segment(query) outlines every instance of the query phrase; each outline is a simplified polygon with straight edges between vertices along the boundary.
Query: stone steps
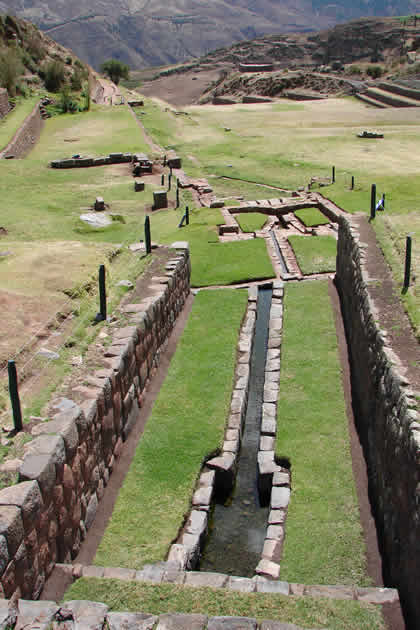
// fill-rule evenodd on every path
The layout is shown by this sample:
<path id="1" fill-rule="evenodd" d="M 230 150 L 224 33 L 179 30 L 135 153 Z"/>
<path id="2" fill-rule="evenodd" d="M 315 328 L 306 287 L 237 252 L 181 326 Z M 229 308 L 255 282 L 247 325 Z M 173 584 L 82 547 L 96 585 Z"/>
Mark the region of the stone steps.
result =
<path id="1" fill-rule="evenodd" d="M 392 107 L 420 107 L 420 102 L 411 98 L 390 93 L 384 89 L 373 87 L 372 88 L 368 88 L 365 94 L 367 96 Z"/>
<path id="2" fill-rule="evenodd" d="M 355 95 L 357 99 L 369 105 L 379 108 L 388 108 L 388 105 L 366 95 L 367 94 L 361 93 L 356 93 Z"/>

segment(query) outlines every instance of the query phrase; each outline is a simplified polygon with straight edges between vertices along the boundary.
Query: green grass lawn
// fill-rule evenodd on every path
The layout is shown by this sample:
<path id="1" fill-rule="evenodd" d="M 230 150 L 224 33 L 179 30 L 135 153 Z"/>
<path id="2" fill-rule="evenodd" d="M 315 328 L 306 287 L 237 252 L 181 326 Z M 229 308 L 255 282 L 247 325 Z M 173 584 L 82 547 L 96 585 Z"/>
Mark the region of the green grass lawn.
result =
<path id="1" fill-rule="evenodd" d="M 292 235 L 287 238 L 294 251 L 299 266 L 303 274 L 306 275 L 317 273 L 335 271 L 336 263 L 336 254 L 337 242 L 333 237 L 327 236 L 308 236 Z"/>
<path id="2" fill-rule="evenodd" d="M 307 227 L 313 227 L 327 224 L 331 221 L 321 212 L 316 208 L 305 208 L 295 211 L 296 217 Z"/>
<path id="3" fill-rule="evenodd" d="M 11 140 L 25 119 L 32 111 L 39 100 L 39 96 L 35 96 L 30 98 L 19 100 L 13 110 L 7 114 L 8 115 L 0 120 L 0 151 L 4 149 Z"/>
<path id="4" fill-rule="evenodd" d="M 157 615 L 167 613 L 204 614 L 210 616 L 242 616 L 255 618 L 260 622 L 267 618 L 306 627 L 327 627 L 331 630 L 385 630 L 380 607 L 347 600 L 338 600 L 306 597 L 302 598 L 290 597 L 272 594 L 245 594 L 224 589 L 194 588 L 168 584 L 155 585 L 138 582 L 130 582 L 99 578 L 82 578 L 75 582 L 65 594 L 64 601 L 79 599 L 103 602 L 109 606 L 111 611 L 145 612 Z"/>
<path id="5" fill-rule="evenodd" d="M 239 213 L 234 216 L 240 226 L 241 230 L 246 233 L 258 231 L 262 229 L 267 221 L 268 216 L 261 213 L 256 212 L 252 213 Z"/>
<path id="6" fill-rule="evenodd" d="M 147 563 L 163 560 L 182 523 L 189 508 L 194 485 L 204 459 L 221 446 L 231 397 L 238 333 L 247 302 L 247 292 L 240 290 L 199 292 L 195 300 L 188 324 L 182 337 L 155 405 L 116 503 L 113 514 L 97 552 L 95 565 L 139 568 Z"/>
<path id="7" fill-rule="evenodd" d="M 369 585 L 370 581 L 365 572 L 365 547 L 360 524 L 358 505 L 352 472 L 347 419 L 343 394 L 334 320 L 326 281 L 287 284 L 285 296 L 284 329 L 276 446 L 276 455 L 290 459 L 292 476 L 292 492 L 286 527 L 286 535 L 281 566 L 281 579 L 303 583 Z"/>

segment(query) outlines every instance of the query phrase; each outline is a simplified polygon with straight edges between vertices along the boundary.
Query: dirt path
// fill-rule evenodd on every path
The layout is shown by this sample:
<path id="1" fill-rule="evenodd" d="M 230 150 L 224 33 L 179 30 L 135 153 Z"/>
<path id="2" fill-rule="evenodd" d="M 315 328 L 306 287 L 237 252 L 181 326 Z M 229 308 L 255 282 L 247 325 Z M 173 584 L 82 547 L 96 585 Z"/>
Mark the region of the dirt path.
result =
<path id="1" fill-rule="evenodd" d="M 140 119 L 138 118 L 133 110 L 130 106 L 128 106 L 135 120 L 142 131 L 143 134 L 146 142 L 154 152 L 160 155 L 164 154 L 163 153 L 163 149 L 153 141 L 152 137 L 149 135 Z"/>

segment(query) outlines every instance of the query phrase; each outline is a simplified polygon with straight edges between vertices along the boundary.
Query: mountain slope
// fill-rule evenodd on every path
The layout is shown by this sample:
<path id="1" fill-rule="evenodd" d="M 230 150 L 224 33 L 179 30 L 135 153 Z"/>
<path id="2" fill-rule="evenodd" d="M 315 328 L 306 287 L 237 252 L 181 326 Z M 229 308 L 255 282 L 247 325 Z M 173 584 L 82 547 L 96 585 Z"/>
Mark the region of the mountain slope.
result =
<path id="1" fill-rule="evenodd" d="M 365 15 L 399 15 L 412 13 L 420 10 L 419 0 L 396 0 L 392 2 L 385 0 L 338 0 L 333 4 L 326 0 L 213 0 L 173 0 L 169 3 L 156 0 L 75 0 L 68 2 L 62 0 L 0 0 L 0 12 L 10 12 L 21 16 L 37 24 L 54 39 L 63 45 L 71 48 L 82 58 L 97 68 L 107 58 L 114 57 L 122 60 L 134 68 L 152 65 L 162 65 L 200 56 L 212 50 L 229 45 L 234 42 L 251 39 L 267 33 L 306 31 L 329 27 L 339 22 Z"/>

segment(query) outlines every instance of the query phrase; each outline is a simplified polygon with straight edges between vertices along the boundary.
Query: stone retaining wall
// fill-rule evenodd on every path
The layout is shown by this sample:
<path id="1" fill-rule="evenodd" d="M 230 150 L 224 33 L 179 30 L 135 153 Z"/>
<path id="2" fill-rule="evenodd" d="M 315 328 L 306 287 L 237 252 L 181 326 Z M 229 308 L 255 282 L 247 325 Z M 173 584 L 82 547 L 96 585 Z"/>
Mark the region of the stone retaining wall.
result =
<path id="1" fill-rule="evenodd" d="M 0 492 L 0 597 L 18 596 L 37 599 L 56 562 L 69 562 L 76 557 L 81 543 L 94 519 L 98 505 L 113 469 L 115 459 L 120 455 L 123 442 L 134 424 L 143 401 L 142 393 L 159 360 L 160 350 L 167 339 L 189 293 L 190 263 L 188 249 L 182 249 L 166 266 L 165 277 L 152 278 L 150 288 L 154 294 L 139 304 L 128 305 L 123 309 L 132 325 L 115 330 L 112 344 L 107 348 L 108 368 L 95 372 L 96 387 L 91 387 L 84 403 L 79 405 L 67 399 L 61 400 L 60 410 L 50 421 L 37 425 L 33 431 L 38 436 L 28 445 L 19 473 L 19 483 Z M 186 248 L 185 242 L 173 245 Z"/>
<path id="2" fill-rule="evenodd" d="M 86 156 L 82 156 L 53 160 L 50 164 L 51 168 L 67 169 L 68 168 L 77 168 L 99 166 L 111 164 L 127 163 L 136 162 L 140 159 L 136 153 L 122 153 L 118 152 L 116 153 L 111 153 L 107 156 L 94 157 Z"/>
<path id="3" fill-rule="evenodd" d="M 21 158 L 25 156 L 39 139 L 43 123 L 40 112 L 40 106 L 38 102 L 31 113 L 25 120 L 8 145 L 0 154 L 0 159 L 10 157 Z"/>
<path id="4" fill-rule="evenodd" d="M 387 580 L 399 588 L 401 601 L 413 625 L 420 619 L 420 599 L 419 595 L 420 573 L 419 549 L 420 531 L 420 429 L 415 397 L 403 375 L 399 372 L 396 359 L 386 342 L 386 337 L 380 329 L 375 319 L 375 307 L 369 295 L 369 280 L 364 264 L 363 246 L 359 242 L 359 235 L 347 219 L 341 218 L 339 230 L 336 283 L 340 294 L 342 311 L 347 334 L 352 372 L 352 384 L 356 419 L 369 470 L 370 492 L 383 551 L 384 568 Z"/>
<path id="5" fill-rule="evenodd" d="M 2 118 L 8 113 L 10 109 L 7 90 L 4 88 L 0 88 L 0 118 Z"/>

